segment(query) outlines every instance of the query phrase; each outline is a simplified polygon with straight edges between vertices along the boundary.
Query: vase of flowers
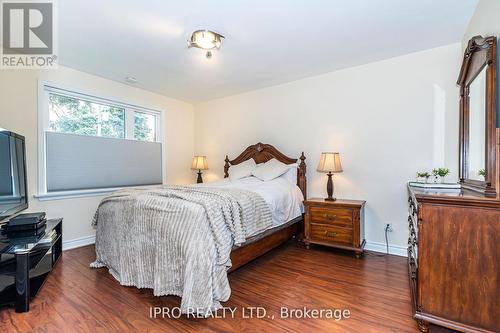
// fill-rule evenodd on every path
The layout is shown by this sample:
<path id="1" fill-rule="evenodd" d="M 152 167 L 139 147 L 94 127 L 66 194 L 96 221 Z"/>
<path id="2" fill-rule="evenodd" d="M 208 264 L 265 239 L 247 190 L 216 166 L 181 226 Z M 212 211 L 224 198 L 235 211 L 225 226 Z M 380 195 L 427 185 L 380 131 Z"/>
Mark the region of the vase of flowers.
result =
<path id="1" fill-rule="evenodd" d="M 416 181 L 422 183 L 428 183 L 429 181 L 430 176 L 431 176 L 429 172 L 417 172 L 417 174 Z"/>
<path id="2" fill-rule="evenodd" d="M 485 180 L 486 176 L 486 171 L 485 169 L 481 169 L 478 171 L 478 175 L 483 177 Z"/>
<path id="3" fill-rule="evenodd" d="M 445 178 L 449 173 L 449 169 L 447 168 L 434 168 L 432 171 L 434 178 L 434 183 L 445 183 Z"/>

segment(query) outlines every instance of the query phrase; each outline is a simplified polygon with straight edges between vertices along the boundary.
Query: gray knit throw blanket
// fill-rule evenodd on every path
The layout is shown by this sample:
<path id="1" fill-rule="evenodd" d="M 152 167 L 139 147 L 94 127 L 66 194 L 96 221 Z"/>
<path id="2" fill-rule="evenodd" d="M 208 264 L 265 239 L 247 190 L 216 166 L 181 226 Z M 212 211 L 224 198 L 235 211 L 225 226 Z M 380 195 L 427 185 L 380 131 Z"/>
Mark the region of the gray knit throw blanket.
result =
<path id="1" fill-rule="evenodd" d="M 231 292 L 226 271 L 231 267 L 230 255 L 233 245 L 239 246 L 249 237 L 265 230 L 272 225 L 272 221 L 270 208 L 261 196 L 251 191 L 190 186 L 165 186 L 157 189 L 127 190 L 119 191 L 103 199 L 96 212 L 92 224 L 96 226 L 96 260 L 90 266 L 95 268 L 107 267 L 112 275 L 124 286 L 135 286 L 139 288 L 152 288 L 155 296 L 176 295 L 181 297 L 181 312 L 188 313 L 204 314 L 221 307 L 220 301 L 227 301 Z"/>

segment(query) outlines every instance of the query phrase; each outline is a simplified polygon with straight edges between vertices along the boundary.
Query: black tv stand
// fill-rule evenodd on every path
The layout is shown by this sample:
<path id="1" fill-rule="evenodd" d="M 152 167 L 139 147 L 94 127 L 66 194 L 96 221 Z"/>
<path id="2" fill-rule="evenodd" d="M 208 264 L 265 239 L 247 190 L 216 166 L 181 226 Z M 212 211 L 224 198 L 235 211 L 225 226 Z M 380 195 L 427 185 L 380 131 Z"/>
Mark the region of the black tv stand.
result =
<path id="1" fill-rule="evenodd" d="M 5 236 L 0 236 L 0 306 L 10 306 L 14 305 L 16 312 L 25 312 L 29 311 L 30 300 L 35 296 L 45 281 L 48 275 L 60 257 L 62 252 L 62 218 L 57 219 L 48 220 L 45 232 L 45 236 L 35 243 L 12 245 L 11 241 Z"/>

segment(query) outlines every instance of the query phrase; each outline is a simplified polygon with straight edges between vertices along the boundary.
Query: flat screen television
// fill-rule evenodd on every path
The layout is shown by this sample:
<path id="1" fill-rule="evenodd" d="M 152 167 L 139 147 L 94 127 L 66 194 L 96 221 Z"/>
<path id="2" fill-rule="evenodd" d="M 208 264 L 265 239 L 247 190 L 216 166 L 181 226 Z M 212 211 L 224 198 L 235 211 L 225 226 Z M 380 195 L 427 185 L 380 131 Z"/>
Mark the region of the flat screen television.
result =
<path id="1" fill-rule="evenodd" d="M 28 208 L 26 164 L 25 137 L 5 130 L 0 128 L 0 223 L 5 222 L 7 218 L 27 208 Z"/>

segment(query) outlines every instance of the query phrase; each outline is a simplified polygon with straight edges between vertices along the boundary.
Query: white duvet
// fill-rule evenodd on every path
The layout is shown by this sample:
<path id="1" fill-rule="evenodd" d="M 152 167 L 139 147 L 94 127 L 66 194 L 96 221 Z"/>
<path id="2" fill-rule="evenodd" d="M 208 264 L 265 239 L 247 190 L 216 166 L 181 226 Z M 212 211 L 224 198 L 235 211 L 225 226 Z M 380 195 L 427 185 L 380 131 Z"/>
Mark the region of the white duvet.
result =
<path id="1" fill-rule="evenodd" d="M 262 196 L 271 208 L 273 224 L 271 228 L 277 227 L 299 216 L 303 213 L 303 194 L 297 185 L 293 184 L 288 180 L 282 177 L 276 178 L 270 181 L 263 181 L 255 177 L 248 177 L 231 182 L 228 178 L 213 182 L 201 184 L 199 186 L 217 187 L 234 188 L 252 191 Z"/>

